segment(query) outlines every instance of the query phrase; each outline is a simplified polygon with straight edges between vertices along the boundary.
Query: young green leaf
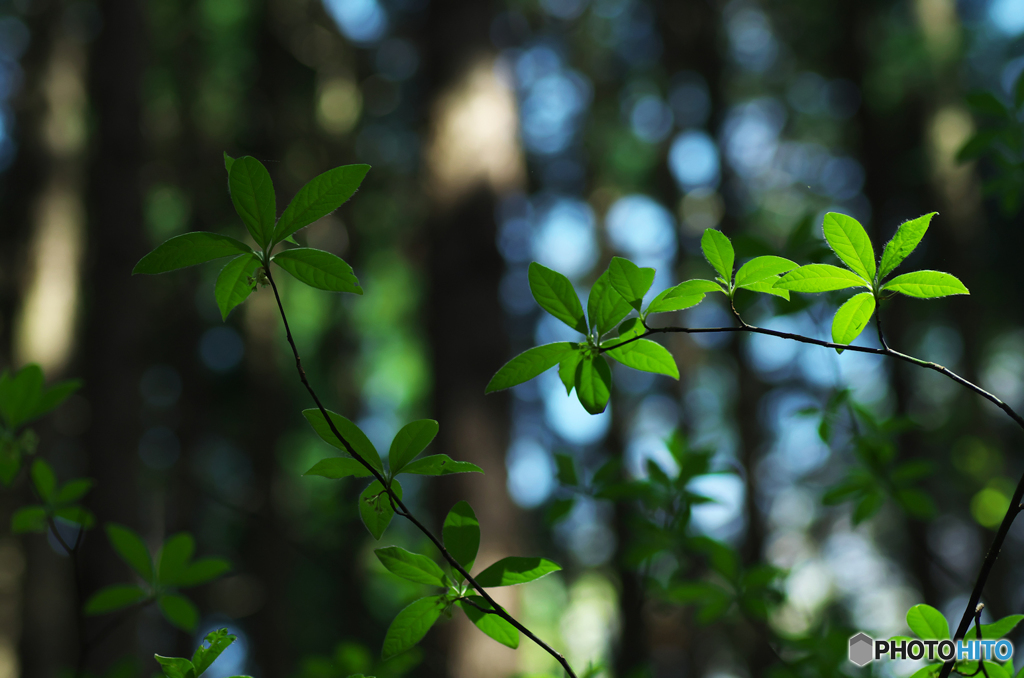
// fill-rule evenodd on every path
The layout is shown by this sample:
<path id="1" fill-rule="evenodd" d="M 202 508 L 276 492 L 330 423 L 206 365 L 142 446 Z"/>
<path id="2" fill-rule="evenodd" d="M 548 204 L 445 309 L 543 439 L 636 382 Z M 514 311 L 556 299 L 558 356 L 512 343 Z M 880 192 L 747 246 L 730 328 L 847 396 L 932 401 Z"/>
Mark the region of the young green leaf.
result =
<path id="1" fill-rule="evenodd" d="M 774 286 L 775 288 L 807 293 L 816 293 L 856 287 L 869 287 L 869 283 L 860 276 L 846 269 L 827 264 L 809 264 L 793 270 L 784 275 Z"/>
<path id="2" fill-rule="evenodd" d="M 840 213 L 830 212 L 824 218 L 823 231 L 826 240 L 838 257 L 855 273 L 869 283 L 874 280 L 876 269 L 875 256 L 872 244 L 864 228 L 856 219 Z"/>
<path id="3" fill-rule="evenodd" d="M 718 283 L 700 279 L 686 281 L 659 293 L 651 302 L 646 310 L 646 314 L 677 311 L 695 306 L 700 303 L 708 292 L 726 292 Z"/>
<path id="4" fill-rule="evenodd" d="M 31 468 L 31 477 L 36 491 L 44 503 L 50 503 L 56 490 L 56 478 L 51 466 L 44 459 L 36 459 Z"/>
<path id="5" fill-rule="evenodd" d="M 706 229 L 701 239 L 701 248 L 706 259 L 719 274 L 727 285 L 731 285 L 735 254 L 729 238 L 719 231 L 712 229 Z"/>
<path id="6" fill-rule="evenodd" d="M 442 530 L 442 536 L 445 547 L 460 565 L 468 572 L 472 569 L 480 545 L 480 532 L 479 523 L 473 510 L 469 504 L 463 500 L 454 505 L 445 518 Z"/>
<path id="7" fill-rule="evenodd" d="M 679 376 L 678 368 L 670 352 L 658 343 L 645 339 L 639 339 L 607 351 L 608 355 L 625 366 L 639 370 L 669 376 L 678 380 Z"/>
<path id="8" fill-rule="evenodd" d="M 655 275 L 655 268 L 641 268 L 629 260 L 618 257 L 613 257 L 608 268 L 609 281 L 616 292 L 635 310 L 640 311 L 643 298 L 652 285 Z"/>
<path id="9" fill-rule="evenodd" d="M 610 271 L 606 270 L 595 282 L 589 293 L 587 311 L 590 323 L 590 328 L 600 336 L 609 331 L 630 312 L 631 306 L 613 287 L 610 280 Z"/>
<path id="10" fill-rule="evenodd" d="M 582 334 L 586 334 L 588 330 L 582 307 L 571 282 L 563 275 L 536 262 L 531 262 L 528 271 L 528 276 L 531 292 L 538 304 L 547 312 Z"/>
<path id="11" fill-rule="evenodd" d="M 223 152 L 224 165 L 226 171 L 230 176 L 231 167 L 234 163 L 235 159 L 230 156 L 225 152 Z"/>
<path id="12" fill-rule="evenodd" d="M 225 574 L 231 570 L 231 565 L 228 561 L 218 558 L 200 558 L 187 565 L 183 573 L 178 576 L 177 585 L 181 587 L 188 587 L 197 586 L 213 580 Z"/>
<path id="13" fill-rule="evenodd" d="M 604 411 L 610 396 L 611 384 L 611 371 L 605 358 L 600 355 L 587 355 L 578 365 L 576 375 L 576 389 L 579 400 L 585 409 L 591 414 L 598 414 Z"/>
<path id="14" fill-rule="evenodd" d="M 898 228 L 894 236 L 884 247 L 878 276 L 881 281 L 900 265 L 916 248 L 928 229 L 931 220 L 937 213 L 933 212 L 903 223 Z"/>
<path id="15" fill-rule="evenodd" d="M 553 572 L 561 570 L 560 566 L 553 562 L 542 558 L 520 557 L 505 557 L 484 570 L 475 577 L 477 583 L 484 587 L 494 587 L 516 585 L 533 581 Z"/>
<path id="16" fill-rule="evenodd" d="M 250 156 L 246 156 L 234 160 L 229 173 L 230 196 L 237 212 L 244 222 L 249 233 L 261 248 L 267 248 L 273 239 L 276 220 L 276 199 L 272 182 L 268 172 L 261 162 Z"/>
<path id="17" fill-rule="evenodd" d="M 328 411 L 331 421 L 337 430 L 350 445 L 356 454 L 367 462 L 379 472 L 383 472 L 383 465 L 379 454 L 364 433 L 352 422 L 340 414 Z M 303 411 L 303 414 L 314 430 L 324 441 L 347 454 L 348 450 L 331 429 L 318 408 L 311 408 Z"/>
<path id="18" fill-rule="evenodd" d="M 575 385 L 575 376 L 578 365 L 584 359 L 584 351 L 581 344 L 570 344 L 575 348 L 560 360 L 558 372 L 559 377 L 566 389 L 567 395 L 570 395 Z"/>
<path id="19" fill-rule="evenodd" d="M 16 534 L 31 533 L 44 533 L 48 530 L 47 512 L 45 508 L 41 506 L 27 506 L 16 510 L 12 516 L 11 523 L 11 531 Z"/>
<path id="20" fill-rule="evenodd" d="M 534 347 L 518 355 L 505 364 L 492 378 L 485 389 L 485 394 L 505 389 L 530 380 L 556 365 L 574 351 L 575 344 L 568 342 L 557 342 Z"/>
<path id="21" fill-rule="evenodd" d="M 195 539 L 187 532 L 181 532 L 170 537 L 164 542 L 157 557 L 156 580 L 161 586 L 173 586 L 178 585 L 179 579 L 185 572 L 188 565 L 192 558 L 195 548 Z"/>
<path id="22" fill-rule="evenodd" d="M 478 466 L 469 462 L 458 461 L 452 460 L 447 454 L 438 454 L 421 458 L 409 463 L 401 469 L 401 473 L 437 476 L 472 472 L 483 473 L 482 469 Z"/>
<path id="23" fill-rule="evenodd" d="M 832 342 L 843 344 L 850 344 L 864 330 L 874 312 L 876 303 L 872 292 L 862 292 L 852 297 L 843 304 L 835 314 L 832 326 Z"/>
<path id="24" fill-rule="evenodd" d="M 401 469 L 418 456 L 435 437 L 440 429 L 436 420 L 425 419 L 411 422 L 402 428 L 394 438 L 389 451 L 389 460 L 390 470 L 393 475 L 399 473 Z"/>
<path id="25" fill-rule="evenodd" d="M 796 263 L 784 258 L 776 256 L 760 256 L 749 261 L 740 268 L 736 275 L 736 287 L 744 287 L 787 272 L 798 267 Z"/>
<path id="26" fill-rule="evenodd" d="M 513 649 L 519 648 L 519 633 L 517 629 L 504 619 L 496 614 L 488 613 L 481 610 L 488 610 L 493 609 L 483 597 L 472 595 L 459 602 L 460 606 L 471 621 L 484 633 L 498 642 Z"/>
<path id="27" fill-rule="evenodd" d="M 164 657 L 154 653 L 154 657 L 160 665 L 165 678 L 197 678 L 198 674 L 196 673 L 192 664 L 186 659 L 178 657 Z"/>
<path id="28" fill-rule="evenodd" d="M 556 453 L 554 456 L 556 461 L 557 475 L 560 484 L 570 487 L 574 487 L 578 485 L 578 478 L 573 457 L 567 454 Z"/>
<path id="29" fill-rule="evenodd" d="M 236 257 L 225 265 L 218 276 L 215 288 L 215 299 L 224 321 L 232 309 L 245 301 L 252 292 L 255 284 L 253 280 L 256 270 L 260 264 L 259 258 L 254 253 Z"/>
<path id="30" fill-rule="evenodd" d="M 209 232 L 192 232 L 170 238 L 140 260 L 133 269 L 132 274 L 158 274 L 196 265 L 217 259 L 242 254 L 251 254 L 252 250 L 249 246 L 233 238 Z"/>
<path id="31" fill-rule="evenodd" d="M 876 514 L 881 508 L 885 501 L 885 496 L 878 488 L 872 488 L 863 495 L 859 501 L 855 509 L 851 518 L 854 525 L 858 525 Z"/>
<path id="32" fill-rule="evenodd" d="M 948 273 L 930 270 L 920 270 L 898 276 L 892 279 L 882 287 L 883 291 L 897 292 L 909 296 L 919 298 L 937 298 L 954 295 L 965 295 L 970 293 L 959 279 Z"/>
<path id="33" fill-rule="evenodd" d="M 137 585 L 112 585 L 99 590 L 89 598 L 84 607 L 84 614 L 92 616 L 120 610 L 135 604 L 147 598 L 147 593 Z"/>
<path id="34" fill-rule="evenodd" d="M 30 421 L 54 409 L 82 386 L 82 380 L 73 379 L 60 382 L 43 391 L 23 423 Z"/>
<path id="35" fill-rule="evenodd" d="M 290 202 L 277 224 L 274 240 L 275 243 L 284 239 L 296 231 L 316 221 L 337 209 L 349 199 L 359 187 L 370 169 L 369 165 L 357 164 L 338 167 L 317 176 L 304 185 Z"/>
<path id="36" fill-rule="evenodd" d="M 441 587 L 444 587 L 444 571 L 432 560 L 424 555 L 413 553 L 396 546 L 375 549 L 376 556 L 386 569 L 402 578 L 415 582 Z"/>
<path id="37" fill-rule="evenodd" d="M 194 632 L 198 624 L 199 618 L 199 613 L 197 608 L 190 600 L 179 594 L 165 594 L 159 596 L 157 601 L 159 609 L 165 618 L 174 626 L 188 633 Z"/>
<path id="38" fill-rule="evenodd" d="M 95 516 L 89 511 L 82 507 L 77 505 L 58 508 L 54 511 L 54 516 L 62 519 L 70 523 L 79 525 L 85 529 L 90 529 L 95 526 Z"/>
<path id="39" fill-rule="evenodd" d="M 391 499 L 379 481 L 375 480 L 360 494 L 358 502 L 360 517 L 374 539 L 379 540 L 390 523 L 395 512 Z M 402 488 L 397 480 L 391 480 L 391 487 L 397 497 L 402 499 Z"/>
<path id="40" fill-rule="evenodd" d="M 350 265 L 332 253 L 312 248 L 292 248 L 280 252 L 272 258 L 273 262 L 302 282 L 312 287 L 328 291 L 353 293 L 359 295 L 364 294 Z"/>
<path id="41" fill-rule="evenodd" d="M 106 530 L 109 539 L 115 550 L 126 563 L 148 583 L 154 580 L 153 574 L 154 570 L 150 553 L 142 539 L 132 530 L 124 526 L 114 523 L 107 523 Z"/>
<path id="42" fill-rule="evenodd" d="M 236 636 L 229 634 L 225 627 L 208 633 L 203 642 L 209 644 L 208 648 L 201 643 L 195 652 L 191 661 L 197 677 L 204 673 L 221 654 L 236 640 Z"/>
<path id="43" fill-rule="evenodd" d="M 788 290 L 778 288 L 775 286 L 780 278 L 776 276 L 771 277 L 751 283 L 748 283 L 738 287 L 752 292 L 769 294 L 780 297 L 788 301 L 790 300 L 790 295 Z"/>
<path id="44" fill-rule="evenodd" d="M 332 479 L 339 479 L 347 477 L 368 477 L 372 475 L 370 471 L 361 463 L 357 460 L 349 457 L 336 457 L 322 460 L 318 462 L 303 475 L 314 475 Z"/>
<path id="45" fill-rule="evenodd" d="M 919 604 L 910 608 L 906 616 L 906 621 L 909 628 L 922 640 L 942 640 L 950 638 L 949 625 L 944 616 L 935 608 L 925 604 Z"/>
<path id="46" fill-rule="evenodd" d="M 9 429 L 13 430 L 28 420 L 35 409 L 43 393 L 44 378 L 42 371 L 38 365 L 28 364 L 12 376 L 6 369 L 0 376 L 0 411 Z"/>
<path id="47" fill-rule="evenodd" d="M 392 622 L 387 632 L 382 650 L 382 659 L 386 661 L 410 649 L 423 638 L 440 616 L 446 605 L 444 596 L 431 596 L 415 601 L 401 611 Z"/>
<path id="48" fill-rule="evenodd" d="M 1018 614 L 1005 617 L 990 624 L 983 624 L 981 627 L 981 638 L 988 640 L 1000 639 L 1009 633 L 1024 619 L 1024 615 Z M 966 637 L 969 639 L 978 639 L 978 629 L 975 625 L 968 632 Z"/>
<path id="49" fill-rule="evenodd" d="M 72 480 L 62 486 L 54 498 L 53 503 L 62 505 L 76 502 L 87 494 L 94 484 L 94 480 L 82 478 Z"/>

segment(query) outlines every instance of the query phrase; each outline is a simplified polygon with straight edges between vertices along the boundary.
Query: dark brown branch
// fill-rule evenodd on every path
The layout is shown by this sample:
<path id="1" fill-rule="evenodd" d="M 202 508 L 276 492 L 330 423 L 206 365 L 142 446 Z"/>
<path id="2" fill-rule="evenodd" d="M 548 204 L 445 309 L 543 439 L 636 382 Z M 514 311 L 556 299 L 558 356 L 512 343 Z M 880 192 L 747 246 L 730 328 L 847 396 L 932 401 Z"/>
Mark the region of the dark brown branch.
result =
<path id="1" fill-rule="evenodd" d="M 449 564 L 464 577 L 467 582 L 493 607 L 495 612 L 554 658 L 571 678 L 577 678 L 564 656 L 552 648 L 499 606 L 486 591 L 458 562 L 448 551 L 440 540 L 412 514 L 393 490 L 383 475 L 367 461 L 357 454 L 351 444 L 338 430 L 308 380 L 301 364 L 301 359 L 292 335 L 279 292 L 268 265 L 265 269 L 267 278 L 273 290 L 286 333 L 286 337 L 295 358 L 296 368 L 301 381 L 310 395 L 332 432 L 350 455 L 362 464 L 384 488 L 396 512 L 410 521 L 435 545 Z"/>

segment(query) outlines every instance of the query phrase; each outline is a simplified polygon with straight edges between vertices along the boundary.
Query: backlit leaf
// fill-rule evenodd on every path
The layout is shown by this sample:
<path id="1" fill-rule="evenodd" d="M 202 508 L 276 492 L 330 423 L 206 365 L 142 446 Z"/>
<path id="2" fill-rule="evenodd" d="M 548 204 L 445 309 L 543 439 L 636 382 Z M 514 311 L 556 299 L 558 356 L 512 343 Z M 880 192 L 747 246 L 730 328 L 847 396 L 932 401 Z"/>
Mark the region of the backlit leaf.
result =
<path id="1" fill-rule="evenodd" d="M 158 274 L 203 263 L 225 257 L 252 253 L 252 249 L 247 245 L 233 238 L 210 232 L 192 232 L 170 238 L 140 260 L 134 268 L 131 274 Z"/>
<path id="2" fill-rule="evenodd" d="M 679 372 L 675 361 L 670 352 L 658 343 L 645 339 L 638 339 L 620 347 L 607 351 L 608 355 L 625 366 L 639 370 L 669 376 L 675 379 L 679 379 Z"/>
<path id="3" fill-rule="evenodd" d="M 641 268 L 629 260 L 618 257 L 613 257 L 609 265 L 608 274 L 611 285 L 628 304 L 638 311 L 640 310 L 643 298 L 652 285 L 656 271 L 652 268 Z"/>
<path id="4" fill-rule="evenodd" d="M 892 279 L 882 287 L 883 291 L 897 292 L 909 296 L 919 298 L 937 298 L 954 295 L 965 295 L 970 293 L 959 279 L 948 273 L 930 270 L 920 270 L 898 276 Z"/>
<path id="5" fill-rule="evenodd" d="M 740 268 L 736 275 L 736 287 L 743 287 L 787 272 L 798 267 L 796 263 L 784 258 L 776 256 L 760 256 L 749 261 Z"/>
<path id="6" fill-rule="evenodd" d="M 555 342 L 534 347 L 516 356 L 502 367 L 492 378 L 485 389 L 485 394 L 505 389 L 525 382 L 539 375 L 557 364 L 572 352 L 574 344 L 567 342 Z"/>
<path id="7" fill-rule="evenodd" d="M 495 587 L 521 584 L 533 581 L 553 572 L 561 570 L 560 566 L 553 562 L 543 558 L 523 557 L 508 557 L 500 560 L 474 577 L 477 583 L 484 587 Z"/>
<path id="8" fill-rule="evenodd" d="M 595 282 L 589 293 L 587 311 L 591 328 L 600 336 L 609 331 L 631 311 L 631 306 L 613 287 L 610 280 L 610 271 L 606 270 Z"/>
<path id="9" fill-rule="evenodd" d="M 440 616 L 446 605 L 444 598 L 440 596 L 432 596 L 417 600 L 402 610 L 395 618 L 387 631 L 382 651 L 382 659 L 386 661 L 410 649 L 423 638 Z"/>
<path id="10" fill-rule="evenodd" d="M 610 396 L 611 384 L 611 371 L 605 358 L 600 355 L 587 355 L 577 367 L 576 380 L 576 389 L 578 398 L 585 409 L 591 414 L 598 414 L 604 411 Z"/>
<path id="11" fill-rule="evenodd" d="M 906 622 L 910 629 L 922 640 L 942 640 L 950 638 L 949 625 L 944 616 L 935 608 L 925 604 L 919 604 L 910 608 L 906 616 Z"/>
<path id="12" fill-rule="evenodd" d="M 402 578 L 411 581 L 440 587 L 444 587 L 444 571 L 432 560 L 424 555 L 413 553 L 396 546 L 375 549 L 376 556 L 386 569 Z"/>
<path id="13" fill-rule="evenodd" d="M 435 437 L 440 429 L 436 420 L 424 419 L 411 422 L 403 427 L 394 438 L 389 451 L 389 462 L 391 473 L 396 474 L 411 461 L 416 458 Z"/>
<path id="14" fill-rule="evenodd" d="M 586 334 L 588 330 L 582 307 L 571 282 L 563 275 L 534 262 L 529 265 L 528 275 L 531 291 L 538 304 L 549 313 L 580 333 Z"/>
<path id="15" fill-rule="evenodd" d="M 809 264 L 793 270 L 784 275 L 774 286 L 776 288 L 805 293 L 816 293 L 856 287 L 869 287 L 868 282 L 850 270 L 827 264 Z"/>
<path id="16" fill-rule="evenodd" d="M 227 263 L 221 271 L 217 279 L 215 289 L 215 299 L 224 321 L 232 309 L 244 302 L 253 291 L 255 284 L 253 280 L 256 270 L 260 264 L 259 258 L 254 254 L 239 256 Z"/>
<path id="17" fill-rule="evenodd" d="M 370 169 L 368 164 L 356 164 L 337 167 L 317 176 L 304 185 L 293 198 L 277 223 L 274 241 L 278 242 L 300 229 L 336 210 L 356 192 Z"/>
<path id="18" fill-rule="evenodd" d="M 872 292 L 862 292 L 849 299 L 839 308 L 834 317 L 832 325 L 832 339 L 834 343 L 849 344 L 860 335 L 870 320 L 874 312 L 876 303 Z"/>
<path id="19" fill-rule="evenodd" d="M 823 229 L 825 239 L 836 254 L 851 270 L 869 282 L 874 280 L 876 269 L 875 256 L 872 244 L 864 228 L 856 219 L 844 214 L 829 211 L 824 218 Z"/>
<path id="20" fill-rule="evenodd" d="M 701 239 L 702 252 L 707 260 L 720 275 L 727 285 L 731 284 L 735 256 L 733 247 L 727 236 L 714 229 L 706 229 Z"/>
<path id="21" fill-rule="evenodd" d="M 885 246 L 882 255 L 879 273 L 879 280 L 883 279 L 899 266 L 916 248 L 928 229 L 931 220 L 937 213 L 933 212 L 903 223 L 898 228 L 894 236 Z"/>
<path id="22" fill-rule="evenodd" d="M 270 260 L 299 280 L 312 287 L 332 292 L 345 292 L 361 295 L 363 291 L 350 265 L 332 253 L 312 248 L 301 248 L 284 249 Z"/>
<path id="23" fill-rule="evenodd" d="M 501 644 L 514 649 L 519 646 L 519 633 L 517 629 L 499 615 L 485 612 L 480 609 L 487 610 L 493 609 L 483 597 L 475 596 L 467 596 L 468 600 L 460 601 L 459 605 L 471 621 L 484 633 Z"/>

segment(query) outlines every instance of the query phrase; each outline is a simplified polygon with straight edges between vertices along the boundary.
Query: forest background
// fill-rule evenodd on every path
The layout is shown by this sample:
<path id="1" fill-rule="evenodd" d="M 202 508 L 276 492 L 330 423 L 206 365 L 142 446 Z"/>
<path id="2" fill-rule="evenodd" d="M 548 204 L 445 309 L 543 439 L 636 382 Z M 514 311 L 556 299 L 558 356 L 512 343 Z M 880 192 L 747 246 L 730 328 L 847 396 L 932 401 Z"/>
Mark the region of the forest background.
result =
<path id="1" fill-rule="evenodd" d="M 382 569 L 354 506 L 361 485 L 301 475 L 328 452 L 299 414 L 309 403 L 295 375 L 270 291 L 259 291 L 223 323 L 213 299 L 216 265 L 156 278 L 130 278 L 137 259 L 170 236 L 193 230 L 245 233 L 228 200 L 222 152 L 266 162 L 283 203 L 312 176 L 343 163 L 373 166 L 352 202 L 296 235 L 303 244 L 335 252 L 354 266 L 366 295 L 332 295 L 282 281 L 282 292 L 307 371 L 329 406 L 358 422 L 382 451 L 405 421 L 428 416 L 441 422 L 434 450 L 482 466 L 485 476 L 455 476 L 404 488 L 412 504 L 436 526 L 457 499 L 469 499 L 483 526 L 482 560 L 523 553 L 553 558 L 565 569 L 500 599 L 579 667 L 602 662 L 608 676 L 761 676 L 765 651 L 736 641 L 728 625 L 703 627 L 691 606 L 665 604 L 645 595 L 629 556 L 629 524 L 616 504 L 579 496 L 569 509 L 553 455 L 569 453 L 585 471 L 617 456 L 634 477 L 646 478 L 650 459 L 671 476 L 677 469 L 665 441 L 676 429 L 729 473 L 705 477 L 693 488 L 717 501 L 694 509 L 694 531 L 733 544 L 744 563 L 769 563 L 783 571 L 769 625 L 779 635 L 812 638 L 831 623 L 882 636 L 905 632 L 906 609 L 924 600 L 958 620 L 987 545 L 1023 467 L 1019 433 L 993 408 L 935 374 L 766 337 L 673 335 L 665 342 L 680 363 L 680 381 L 618 369 L 610 410 L 589 416 L 552 373 L 500 395 L 482 395 L 493 373 L 517 352 L 564 335 L 532 300 L 525 270 L 533 259 L 565 274 L 584 292 L 615 254 L 658 269 L 654 291 L 706 273 L 698 242 L 704 228 L 721 228 L 743 256 L 817 251 L 825 211 L 854 215 L 880 244 L 906 219 L 939 211 L 912 264 L 952 272 L 973 294 L 929 303 L 895 300 L 884 309 L 889 345 L 950 367 L 1019 407 L 1024 404 L 1024 320 L 1021 316 L 1020 149 L 982 136 L 980 160 L 957 155 L 981 131 L 1022 126 L 1012 105 L 1024 62 L 1024 3 L 1020 0 L 684 0 L 252 0 L 1 0 L 0 22 L 0 365 L 41 364 L 49 379 L 82 378 L 85 387 L 36 427 L 41 447 L 61 478 L 91 476 L 98 485 L 85 503 L 101 522 L 128 524 L 154 547 L 182 529 L 195 534 L 199 553 L 231 560 L 231 574 L 188 593 L 203 612 L 197 636 L 178 632 L 153 609 L 144 609 L 116 629 L 90 656 L 91 669 L 149 676 L 154 652 L 189 656 L 203 633 L 226 625 L 240 639 L 206 675 L 327 677 L 372 670 L 379 676 L 555 676 L 553 660 L 534 646 L 504 649 L 462 620 L 441 626 L 391 666 L 374 663 L 393 614 L 421 592 Z M 0 676 L 55 676 L 75 662 L 79 630 L 72 566 L 53 537 L 4 533 L 0 540 Z M 822 505 L 822 495 L 856 465 L 854 419 L 827 408 L 846 387 L 850 401 L 875 417 L 903 460 L 929 460 L 935 469 L 922 486 L 930 499 L 917 513 L 888 500 L 871 520 L 855 523 L 852 504 Z M 1024 528 L 1015 526 L 985 594 L 994 617 L 1021 612 Z M 808 299 L 757 305 L 761 325 L 828 338 L 831 301 Z M 127 579 L 127 569 L 97 529 L 84 539 L 79 563 L 86 592 Z M 729 324 L 728 307 L 708 301 L 679 318 L 694 326 Z M 0 495 L 0 524 L 32 496 L 25 486 Z M 398 521 L 384 539 L 418 548 L 423 538 Z M 1004 115 L 976 92 L 987 92 L 1012 109 Z"/>

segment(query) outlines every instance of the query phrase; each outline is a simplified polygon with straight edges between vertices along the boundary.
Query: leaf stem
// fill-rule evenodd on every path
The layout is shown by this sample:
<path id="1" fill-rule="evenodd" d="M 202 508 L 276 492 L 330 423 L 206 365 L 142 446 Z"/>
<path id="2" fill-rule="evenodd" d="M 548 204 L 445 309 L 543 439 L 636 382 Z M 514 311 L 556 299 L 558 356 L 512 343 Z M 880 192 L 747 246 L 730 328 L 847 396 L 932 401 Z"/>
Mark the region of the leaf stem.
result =
<path id="1" fill-rule="evenodd" d="M 307 378 L 301 363 L 301 359 L 292 335 L 280 295 L 269 266 L 265 266 L 266 276 L 273 290 L 286 333 L 286 337 L 295 358 L 296 368 L 300 379 L 335 436 L 351 456 L 362 464 L 385 489 L 396 513 L 407 519 L 435 545 L 449 564 L 464 577 L 469 584 L 494 608 L 496 614 L 504 619 L 549 654 L 559 663 L 570 678 L 578 678 L 563 655 L 555 650 L 500 607 L 486 591 L 458 562 L 448 551 L 437 537 L 415 517 L 393 490 L 384 475 L 356 453 L 350 442 L 339 432 Z"/>
<path id="2" fill-rule="evenodd" d="M 683 327 L 668 327 L 652 328 L 643 320 L 646 332 L 613 345 L 598 348 L 599 352 L 606 352 L 653 334 L 670 333 L 700 334 L 705 333 L 734 333 L 745 332 L 770 336 L 828 348 L 840 349 L 892 358 L 940 373 L 996 405 L 1024 431 L 1024 418 L 1010 406 L 995 395 L 939 364 L 917 358 L 891 349 L 884 341 L 881 331 L 881 320 L 876 320 L 882 348 L 876 348 L 830 342 L 796 334 L 749 325 L 736 314 L 740 326 L 699 328 Z M 1008 508 L 984 559 L 966 608 L 953 638 L 964 638 L 969 627 L 989 576 L 1015 518 L 1024 508 L 1024 474 L 1017 484 Z M 939 678 L 948 678 L 955 664 L 953 659 L 943 665 Z"/>

